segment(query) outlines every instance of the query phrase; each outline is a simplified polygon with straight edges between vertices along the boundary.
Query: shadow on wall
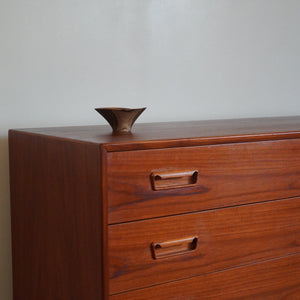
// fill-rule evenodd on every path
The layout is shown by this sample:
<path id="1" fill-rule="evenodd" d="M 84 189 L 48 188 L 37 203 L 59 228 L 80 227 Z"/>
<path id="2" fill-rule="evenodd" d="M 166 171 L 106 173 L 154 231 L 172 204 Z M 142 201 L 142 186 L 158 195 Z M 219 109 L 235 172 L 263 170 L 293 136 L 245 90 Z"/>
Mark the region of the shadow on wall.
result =
<path id="1" fill-rule="evenodd" d="M 9 177 L 8 142 L 8 138 L 0 135 L 0 299 L 5 299 L 9 300 L 12 299 L 12 282 L 11 259 L 11 250 L 10 209 Z"/>

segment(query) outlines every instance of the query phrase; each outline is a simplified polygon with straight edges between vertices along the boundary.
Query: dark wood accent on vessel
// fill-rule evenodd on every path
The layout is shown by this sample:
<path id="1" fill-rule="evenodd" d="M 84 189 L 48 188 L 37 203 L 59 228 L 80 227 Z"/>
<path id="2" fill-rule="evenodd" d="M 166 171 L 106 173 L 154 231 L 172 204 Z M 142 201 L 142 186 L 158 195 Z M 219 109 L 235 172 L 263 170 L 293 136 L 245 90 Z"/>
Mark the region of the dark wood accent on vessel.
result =
<path id="1" fill-rule="evenodd" d="M 131 129 L 134 123 L 139 116 L 146 108 L 140 108 L 132 109 L 130 108 L 106 107 L 104 108 L 95 108 L 95 110 L 105 118 L 108 122 L 112 128 L 113 132 L 114 135 L 127 134 L 131 134 Z"/>

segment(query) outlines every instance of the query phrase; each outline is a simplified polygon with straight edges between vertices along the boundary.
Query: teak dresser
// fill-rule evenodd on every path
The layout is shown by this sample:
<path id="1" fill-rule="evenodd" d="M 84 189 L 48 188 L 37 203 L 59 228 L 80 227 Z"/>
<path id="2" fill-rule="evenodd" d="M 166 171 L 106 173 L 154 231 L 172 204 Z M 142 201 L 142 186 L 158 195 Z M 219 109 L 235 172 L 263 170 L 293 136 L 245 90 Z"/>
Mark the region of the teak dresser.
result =
<path id="1" fill-rule="evenodd" d="M 95 126 L 9 130 L 10 158 L 14 300 L 85 300 L 212 299 L 300 299 L 300 117 L 286 117 L 144 124 L 135 124 L 132 135 L 112 136 L 108 126 Z"/>

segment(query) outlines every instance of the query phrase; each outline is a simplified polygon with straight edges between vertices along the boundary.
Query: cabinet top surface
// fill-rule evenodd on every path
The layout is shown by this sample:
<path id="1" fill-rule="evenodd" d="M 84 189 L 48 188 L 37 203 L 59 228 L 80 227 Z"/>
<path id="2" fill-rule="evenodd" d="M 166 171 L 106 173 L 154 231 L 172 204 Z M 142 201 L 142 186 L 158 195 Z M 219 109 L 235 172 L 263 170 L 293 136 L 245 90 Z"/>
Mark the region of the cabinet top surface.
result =
<path id="1" fill-rule="evenodd" d="M 122 151 L 144 149 L 148 149 L 189 146 L 204 145 L 237 142 L 259 141 L 281 139 L 300 138 L 300 116 L 294 116 L 290 117 L 247 118 L 241 119 L 209 120 L 181 122 L 143 123 L 138 123 L 133 127 L 132 134 L 115 136 L 111 134 L 111 128 L 107 125 L 82 126 L 22 129 L 16 130 L 19 132 L 25 132 L 29 134 L 35 134 L 64 139 L 100 144 L 108 151 Z"/>

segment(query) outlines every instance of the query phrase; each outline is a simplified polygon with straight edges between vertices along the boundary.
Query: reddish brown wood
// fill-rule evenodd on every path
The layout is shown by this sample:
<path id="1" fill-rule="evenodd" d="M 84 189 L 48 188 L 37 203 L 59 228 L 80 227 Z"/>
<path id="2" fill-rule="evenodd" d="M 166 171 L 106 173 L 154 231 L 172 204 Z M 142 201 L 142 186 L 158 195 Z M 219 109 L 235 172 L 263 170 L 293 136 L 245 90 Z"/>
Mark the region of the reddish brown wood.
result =
<path id="1" fill-rule="evenodd" d="M 170 170 L 164 171 L 156 172 L 151 173 L 151 181 L 153 190 L 166 190 L 176 188 L 182 188 L 192 186 L 196 184 L 197 183 L 198 175 L 198 170 L 179 170 L 181 171 Z"/>
<path id="2" fill-rule="evenodd" d="M 108 195 L 109 223 L 114 223 L 189 212 L 193 211 L 244 204 L 297 196 L 300 195 L 300 139 L 296 140 L 289 140 L 232 144 L 208 146 L 149 150 L 108 153 Z M 198 170 L 198 179 L 195 186 L 177 189 L 153 190 L 151 180 L 151 173 L 180 171 L 181 170 Z"/>
<path id="3" fill-rule="evenodd" d="M 287 256 L 299 250 L 300 148 L 300 116 L 294 117 L 145 124 L 137 124 L 132 135 L 112 136 L 108 126 L 91 126 L 18 130 L 10 131 L 10 159 L 14 300 L 47 300 L 170 299 L 200 299 L 204 298 L 225 299 L 278 299 L 299 299 L 299 255 L 258 264 L 265 259 Z M 161 185 L 153 183 L 153 174 L 158 174 L 163 181 Z M 108 297 L 112 294 L 130 289 L 132 292 Z M 223 270 L 245 264 L 253 265 L 231 270 Z M 154 246 L 162 247 L 154 254 Z M 159 282 L 164 284 L 146 288 Z M 181 178 L 177 174 L 190 174 Z M 146 289 L 133 291 L 139 287 Z"/>
<path id="4" fill-rule="evenodd" d="M 192 214 L 154 219 L 109 226 L 110 287 L 110 293 L 113 294 L 135 289 L 203 274 L 290 254 L 300 252 L 300 197 L 288 200 L 284 200 L 210 211 Z M 169 257 L 165 259 L 156 260 L 152 258 L 151 247 L 153 243 L 185 239 L 193 236 L 198 238 L 197 248 L 193 251 L 188 251 L 183 255 Z"/>
<path id="5" fill-rule="evenodd" d="M 69 127 L 47 128 L 27 129 L 23 130 L 37 134 L 48 135 L 63 138 L 95 143 L 103 143 L 107 151 L 123 151 L 143 149 L 148 149 L 205 145 L 239 142 L 300 138 L 300 116 L 292 117 L 251 118 L 247 119 L 219 120 L 194 121 L 186 122 L 171 122 L 144 124 L 135 124 L 134 131 L 131 135 L 119 136 L 112 136 L 110 126 L 87 126 Z"/>
<path id="6" fill-rule="evenodd" d="M 152 242 L 150 247 L 151 249 L 153 259 L 157 259 L 168 258 L 174 256 L 182 255 L 186 254 L 190 254 L 190 252 L 196 249 L 198 241 L 198 237 L 192 237 L 188 238 L 183 238 L 169 241 L 157 242 Z"/>
<path id="7" fill-rule="evenodd" d="M 108 216 L 107 212 L 108 210 L 107 203 L 106 198 L 107 200 L 107 175 L 106 177 L 107 171 L 107 151 L 100 145 L 100 164 L 101 168 L 100 172 L 100 179 L 101 181 L 99 186 L 101 194 L 101 198 L 97 200 L 101 202 L 101 217 L 100 221 L 102 226 L 102 235 L 95 237 L 101 240 L 100 241 L 102 246 L 101 252 L 98 254 L 101 255 L 101 276 L 102 281 L 101 286 L 101 293 L 102 297 L 101 300 L 109 300 L 109 275 L 108 252 Z M 93 299 L 96 300 L 98 299 Z"/>
<path id="8" fill-rule="evenodd" d="M 117 295 L 111 296 L 109 300 L 145 300 L 154 299 L 165 300 L 175 299 L 186 300 L 207 299 L 230 300 L 234 299 L 247 300 L 279 300 L 283 299 L 290 300 L 298 300 L 300 297 L 300 255 L 295 255 L 284 258 L 272 260 L 261 263 L 241 267 L 197 277 L 147 288 Z"/>
<path id="9" fill-rule="evenodd" d="M 25 134 L 20 132 L 10 131 L 10 155 L 12 236 L 13 260 L 13 284 L 14 300 L 94 300 L 103 299 L 101 294 L 104 289 L 101 272 L 103 265 L 101 258 L 102 254 L 102 235 L 100 185 L 100 163 L 99 146 L 89 143 L 81 143 Z"/>

